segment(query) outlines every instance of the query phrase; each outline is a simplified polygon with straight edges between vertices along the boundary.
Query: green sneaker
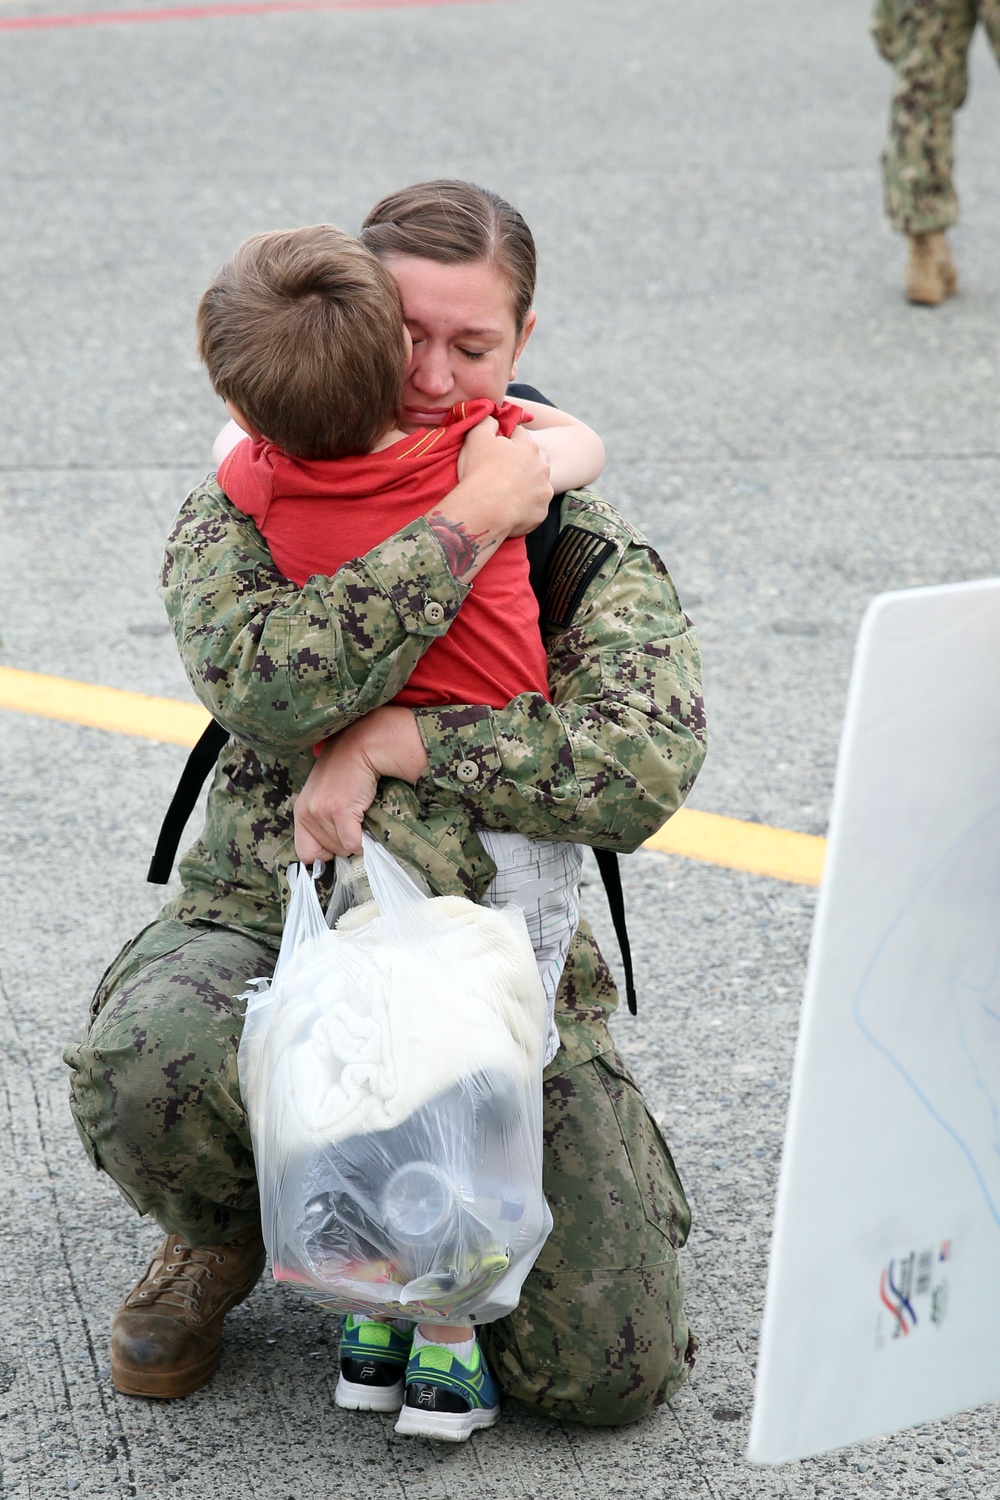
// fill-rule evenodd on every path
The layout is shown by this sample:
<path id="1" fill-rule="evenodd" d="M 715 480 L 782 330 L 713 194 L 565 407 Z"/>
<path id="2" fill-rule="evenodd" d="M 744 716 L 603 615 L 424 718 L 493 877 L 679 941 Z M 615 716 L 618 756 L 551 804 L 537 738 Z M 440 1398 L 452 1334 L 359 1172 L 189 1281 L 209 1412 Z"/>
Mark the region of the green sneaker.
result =
<path id="1" fill-rule="evenodd" d="M 449 1345 L 425 1344 L 411 1353 L 405 1376 L 405 1399 L 394 1431 L 402 1435 L 414 1435 L 454 1442 L 466 1441 L 474 1430 L 494 1425 L 499 1415 L 499 1390 L 476 1340 L 467 1364 L 452 1353 Z"/>
<path id="2" fill-rule="evenodd" d="M 340 1341 L 340 1372 L 335 1394 L 336 1406 L 350 1410 L 381 1412 L 395 1412 L 402 1406 L 404 1392 L 404 1378 L 411 1350 L 412 1328 L 402 1332 L 392 1323 L 375 1321 L 350 1314 L 345 1318 Z"/>

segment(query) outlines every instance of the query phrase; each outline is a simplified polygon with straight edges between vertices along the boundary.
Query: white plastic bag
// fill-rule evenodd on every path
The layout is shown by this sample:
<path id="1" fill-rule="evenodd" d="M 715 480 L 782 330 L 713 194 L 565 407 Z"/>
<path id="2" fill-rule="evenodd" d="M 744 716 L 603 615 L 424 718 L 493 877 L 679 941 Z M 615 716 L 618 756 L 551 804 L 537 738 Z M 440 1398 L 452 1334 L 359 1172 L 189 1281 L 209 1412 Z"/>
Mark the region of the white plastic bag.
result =
<path id="1" fill-rule="evenodd" d="M 260 1191 L 263 1232 L 276 1278 L 293 1283 L 334 1309 L 434 1320 L 492 1321 L 516 1307 L 522 1283 L 552 1225 L 541 1182 L 541 1071 L 546 1024 L 544 994 L 522 914 L 515 906 L 493 912 L 461 898 L 424 896 L 389 853 L 366 835 L 363 860 L 374 901 L 344 911 L 335 930 L 327 928 L 310 875 L 297 871 L 275 976 L 250 996 L 238 1060 L 242 1094 L 250 1122 Z M 338 884 L 332 907 L 344 905 L 344 885 Z"/>

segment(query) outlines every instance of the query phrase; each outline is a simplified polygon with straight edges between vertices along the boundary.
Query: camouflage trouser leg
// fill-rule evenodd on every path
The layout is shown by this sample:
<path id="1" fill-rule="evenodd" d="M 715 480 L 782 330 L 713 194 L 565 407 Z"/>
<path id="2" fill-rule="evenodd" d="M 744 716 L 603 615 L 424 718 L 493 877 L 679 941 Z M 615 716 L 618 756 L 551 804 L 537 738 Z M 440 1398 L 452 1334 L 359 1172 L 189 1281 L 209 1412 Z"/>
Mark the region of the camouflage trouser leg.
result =
<path id="1" fill-rule="evenodd" d="M 997 62 L 1000 63 L 1000 0 L 977 0 L 977 8 L 979 19 L 982 24 Z"/>
<path id="2" fill-rule="evenodd" d="M 893 228 L 908 235 L 944 230 L 958 220 L 958 202 L 952 180 L 954 111 L 963 104 L 967 91 L 967 57 L 979 10 L 976 0 L 877 0 L 872 28 L 878 47 L 896 69 L 889 134 L 882 158 L 885 211 Z M 996 0 L 987 0 L 984 9 L 995 9 Z"/>
<path id="3" fill-rule="evenodd" d="M 610 975 L 585 924 L 571 946 L 555 1009 L 563 1046 L 546 1072 L 544 1096 L 544 1183 L 555 1223 L 513 1315 L 482 1330 L 484 1345 L 506 1394 L 542 1414 L 599 1426 L 637 1420 L 671 1395 L 685 1379 L 695 1348 L 686 1324 L 677 1251 L 686 1238 L 690 1215 L 671 1157 L 607 1031 L 605 1019 L 618 1002 Z M 235 1065 L 244 1007 L 234 999 L 254 977 L 272 972 L 275 950 L 229 929 L 159 920 L 143 931 L 115 960 L 96 991 L 86 1042 L 64 1053 L 72 1072 L 71 1107 L 90 1159 L 111 1175 L 130 1204 L 193 1244 L 217 1244 L 257 1220 L 260 1209 L 250 1141 Z"/>
<path id="4" fill-rule="evenodd" d="M 696 1347 L 683 1311 L 683 1284 L 677 1253 L 691 1225 L 688 1205 L 668 1149 L 620 1055 L 614 1049 L 598 1009 L 602 1000 L 612 1009 L 617 1000 L 610 975 L 592 939 L 586 934 L 572 949 L 556 1005 L 563 1047 L 544 1074 L 544 1184 L 555 1226 L 525 1284 L 515 1313 L 482 1330 L 482 1342 L 505 1393 L 541 1414 L 598 1426 L 636 1421 L 672 1395 L 686 1379 Z"/>
<path id="5" fill-rule="evenodd" d="M 92 1002 L 90 1028 L 82 1046 L 68 1048 L 63 1056 L 71 1069 L 71 1108 L 83 1143 L 94 1164 L 110 1174 L 129 1203 L 193 1245 L 219 1244 L 259 1218 L 258 1195 L 248 1124 L 240 1099 L 236 1059 L 245 1006 L 235 998 L 254 977 L 271 974 L 277 954 L 271 946 L 225 928 L 158 919 L 125 947 L 106 973 Z"/>

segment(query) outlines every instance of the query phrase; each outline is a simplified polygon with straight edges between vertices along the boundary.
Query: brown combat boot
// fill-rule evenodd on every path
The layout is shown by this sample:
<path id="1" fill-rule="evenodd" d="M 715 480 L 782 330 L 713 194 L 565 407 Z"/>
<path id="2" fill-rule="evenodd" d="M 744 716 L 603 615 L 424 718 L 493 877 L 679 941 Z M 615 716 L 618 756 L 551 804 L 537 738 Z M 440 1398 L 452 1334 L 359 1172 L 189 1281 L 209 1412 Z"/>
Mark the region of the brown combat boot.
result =
<path id="1" fill-rule="evenodd" d="M 221 1357 L 222 1325 L 226 1313 L 247 1297 L 264 1270 L 266 1256 L 259 1227 L 255 1225 L 224 1244 L 205 1248 L 189 1248 L 181 1236 L 170 1233 L 161 1243 L 145 1271 L 115 1314 L 112 1327 L 111 1372 L 114 1386 L 124 1394 L 164 1399 L 185 1396 L 203 1384 L 215 1370 Z"/>
<path id="2" fill-rule="evenodd" d="M 958 282 L 957 274 L 944 233 L 940 231 L 909 236 L 909 252 L 906 269 L 906 296 L 911 303 L 935 306 L 957 292 Z"/>

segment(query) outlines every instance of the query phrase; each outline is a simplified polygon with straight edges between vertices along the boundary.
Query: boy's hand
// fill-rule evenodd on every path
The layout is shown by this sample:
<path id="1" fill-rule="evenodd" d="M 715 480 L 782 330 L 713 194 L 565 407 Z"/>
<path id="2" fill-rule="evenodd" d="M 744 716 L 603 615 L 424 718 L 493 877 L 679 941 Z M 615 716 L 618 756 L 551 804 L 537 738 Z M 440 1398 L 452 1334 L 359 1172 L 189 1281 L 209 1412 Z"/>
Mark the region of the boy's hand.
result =
<path id="1" fill-rule="evenodd" d="M 388 705 L 372 712 L 326 743 L 294 805 L 295 845 L 298 856 L 305 864 L 362 851 L 362 819 L 376 796 L 380 776 L 393 776 L 414 783 L 427 767 L 427 758 L 414 715 L 409 709 Z"/>

